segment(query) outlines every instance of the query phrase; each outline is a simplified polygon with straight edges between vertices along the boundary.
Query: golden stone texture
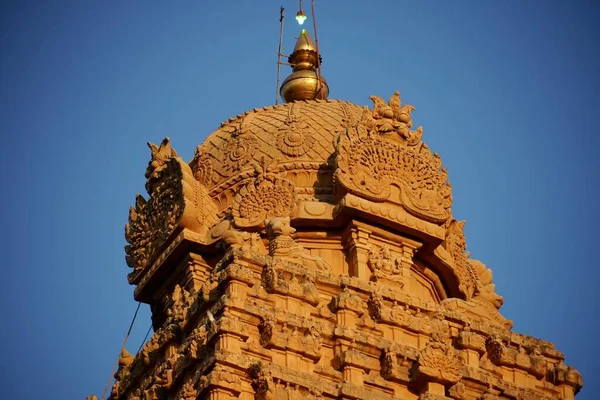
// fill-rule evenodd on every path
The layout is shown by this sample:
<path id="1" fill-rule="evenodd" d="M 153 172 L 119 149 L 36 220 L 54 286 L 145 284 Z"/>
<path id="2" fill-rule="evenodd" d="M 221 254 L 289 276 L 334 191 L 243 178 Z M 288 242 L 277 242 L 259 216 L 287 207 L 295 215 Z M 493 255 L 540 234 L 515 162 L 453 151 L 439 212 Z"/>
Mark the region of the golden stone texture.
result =
<path id="1" fill-rule="evenodd" d="M 155 333 L 136 356 L 123 351 L 111 396 L 112 400 L 171 399 L 572 399 L 582 386 L 581 376 L 550 343 L 510 331 L 513 324 L 498 312 L 504 299 L 495 292 L 491 271 L 481 262 L 469 258 L 462 223 L 451 217 L 452 193 L 440 158 L 421 141 L 423 128 L 412 129 L 411 105 L 402 105 L 398 91 L 387 101 L 372 95 L 372 109 L 334 100 L 299 101 L 250 111 L 223 123 L 197 150 L 189 165 L 181 160 L 166 138 L 160 146 L 150 145 L 152 153 L 146 175 L 149 198 L 138 196 L 126 227 L 126 252 L 136 299 L 151 305 Z"/>

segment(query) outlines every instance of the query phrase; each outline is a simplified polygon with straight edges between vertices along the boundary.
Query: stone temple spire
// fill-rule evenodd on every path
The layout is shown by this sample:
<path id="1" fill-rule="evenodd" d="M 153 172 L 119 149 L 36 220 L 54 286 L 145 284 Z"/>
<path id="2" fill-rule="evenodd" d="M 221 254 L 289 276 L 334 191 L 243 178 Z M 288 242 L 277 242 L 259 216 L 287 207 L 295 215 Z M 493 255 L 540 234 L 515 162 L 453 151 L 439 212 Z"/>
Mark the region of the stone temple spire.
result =
<path id="1" fill-rule="evenodd" d="M 317 73 L 317 62 L 318 56 L 314 42 L 306 30 L 303 29 L 298 38 L 293 52 L 289 57 L 288 61 L 292 65 L 293 73 L 286 78 L 282 84 L 280 90 L 281 96 L 285 102 L 290 102 L 300 100 L 326 99 L 329 93 L 329 89 L 326 81 Z M 322 60 L 319 57 L 319 65 Z"/>

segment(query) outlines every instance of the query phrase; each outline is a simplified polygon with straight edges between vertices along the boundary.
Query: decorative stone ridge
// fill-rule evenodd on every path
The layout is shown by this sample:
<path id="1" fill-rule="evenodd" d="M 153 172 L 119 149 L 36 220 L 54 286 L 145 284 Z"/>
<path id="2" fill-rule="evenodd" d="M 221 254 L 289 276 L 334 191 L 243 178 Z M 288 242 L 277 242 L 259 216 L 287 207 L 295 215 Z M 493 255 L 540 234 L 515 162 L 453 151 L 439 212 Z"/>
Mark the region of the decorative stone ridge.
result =
<path id="1" fill-rule="evenodd" d="M 513 325 L 499 311 L 504 299 L 496 293 L 491 270 L 468 254 L 463 223 L 452 217 L 450 186 L 439 158 L 421 142 L 422 128 L 412 130 L 411 105 L 402 105 L 397 91 L 387 103 L 374 95 L 372 110 L 339 101 L 302 101 L 253 111 L 227 121 L 197 149 L 190 166 L 181 160 L 166 138 L 160 146 L 150 145 L 153 154 L 146 173 L 148 199 L 138 196 L 126 227 L 126 258 L 133 270 L 129 282 L 136 285 L 135 298 L 151 305 L 154 334 L 136 355 L 122 351 L 110 398 L 114 400 L 283 399 L 416 399 L 572 400 L 583 385 L 581 376 L 550 343 L 510 331 Z"/>
<path id="2" fill-rule="evenodd" d="M 396 92 L 386 106 L 380 97 L 370 96 L 374 103 L 373 110 L 364 109 L 360 119 L 354 119 L 352 115 L 344 124 L 345 132 L 340 135 L 337 147 L 335 176 L 340 185 L 349 192 L 373 201 L 387 201 L 400 204 L 410 213 L 422 219 L 440 224 L 444 223 L 450 216 L 450 207 L 452 203 L 451 189 L 439 155 L 432 153 L 425 144 L 421 142 L 422 126 L 415 131 L 408 129 L 413 125 L 409 115 L 414 108 L 408 104 L 401 107 L 398 92 Z M 394 192 L 393 187 L 399 188 Z"/>
<path id="3" fill-rule="evenodd" d="M 175 150 L 171 147 L 169 138 L 165 138 L 159 146 L 148 142 L 151 152 L 151 158 L 145 174 L 147 179 L 145 187 L 150 197 L 147 201 L 143 196 L 137 194 L 135 206 L 130 208 L 129 215 L 129 221 L 125 227 L 125 236 L 128 244 L 125 248 L 127 264 L 134 270 L 129 277 L 130 283 L 137 283 L 140 278 L 140 274 L 158 255 L 159 250 L 167 245 L 167 240 L 173 232 L 179 228 L 185 228 L 204 235 L 207 230 L 216 220 L 217 207 L 209 196 L 207 189 L 195 179 L 189 167 L 177 154 Z"/>

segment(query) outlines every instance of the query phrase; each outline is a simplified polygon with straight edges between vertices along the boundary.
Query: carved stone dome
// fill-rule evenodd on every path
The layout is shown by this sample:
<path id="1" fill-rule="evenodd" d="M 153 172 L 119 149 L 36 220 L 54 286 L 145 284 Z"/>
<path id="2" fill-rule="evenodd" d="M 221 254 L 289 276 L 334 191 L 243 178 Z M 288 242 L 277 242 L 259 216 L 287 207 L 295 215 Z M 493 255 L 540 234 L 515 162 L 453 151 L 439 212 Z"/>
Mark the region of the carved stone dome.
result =
<path id="1" fill-rule="evenodd" d="M 119 400 L 143 396 L 157 398 L 157 393 L 175 394 L 177 398 L 198 398 L 216 388 L 232 398 L 285 398 L 294 383 L 297 398 L 339 397 L 371 398 L 374 393 L 385 398 L 444 398 L 485 398 L 491 391 L 528 399 L 573 398 L 583 383 L 580 373 L 563 363 L 563 356 L 549 343 L 510 331 L 513 324 L 499 312 L 504 300 L 496 291 L 491 270 L 468 254 L 463 223 L 453 219 L 451 189 L 440 159 L 421 141 L 422 127 L 412 130 L 411 105 L 402 105 L 398 91 L 386 102 L 374 95 L 372 109 L 334 100 L 300 101 L 251 111 L 226 121 L 198 147 L 194 159 L 187 164 L 172 147 L 167 137 L 158 146 L 150 143 L 151 158 L 146 171 L 148 198 L 138 194 L 125 228 L 127 264 L 133 269 L 127 279 L 135 286 L 135 299 L 150 304 L 155 333 L 136 357 L 122 352 L 110 399 Z M 489 371 L 498 372 L 491 387 Z M 149 388 L 145 376 L 155 376 Z"/>
<path id="2" fill-rule="evenodd" d="M 207 188 L 212 199 L 216 201 L 221 215 L 236 207 L 234 199 L 248 179 L 268 172 L 283 180 L 292 192 L 288 196 L 295 204 L 286 206 L 291 212 L 300 199 L 336 203 L 336 193 L 348 192 L 377 203 L 387 202 L 398 205 L 411 215 L 441 226 L 450 218 L 451 192 L 439 155 L 433 153 L 421 142 L 422 128 L 411 130 L 412 123 L 410 115 L 415 107 L 401 104 L 399 93 L 395 92 L 386 105 L 380 97 L 370 96 L 375 105 L 372 109 L 337 100 L 308 100 L 254 110 L 227 120 L 199 146 L 190 165 L 196 179 Z"/>
<path id="3" fill-rule="evenodd" d="M 137 285 L 136 294 L 142 298 L 148 295 L 148 280 L 161 278 L 149 266 L 161 264 L 160 254 L 170 257 L 172 250 L 163 246 L 176 234 L 182 240 L 209 248 L 221 242 L 228 246 L 238 246 L 253 238 L 258 244 L 260 235 L 275 230 L 290 233 L 298 228 L 297 237 L 305 235 L 318 242 L 327 237 L 335 238 L 327 246 L 338 246 L 348 240 L 363 240 L 360 235 L 381 235 L 381 246 L 397 246 L 401 242 L 402 251 L 419 252 L 420 259 L 426 263 L 419 272 L 428 283 L 428 298 L 437 302 L 452 298 L 484 300 L 482 315 L 498 326 L 512 326 L 497 312 L 503 298 L 496 294 L 489 269 L 468 258 L 462 224 L 451 217 L 451 188 L 440 158 L 421 141 L 422 127 L 412 130 L 411 112 L 416 108 L 402 103 L 397 90 L 387 102 L 376 96 L 369 96 L 374 105 L 370 108 L 336 100 L 304 100 L 254 110 L 227 120 L 200 145 L 190 163 L 184 162 L 171 147 L 168 137 L 158 146 L 149 144 L 153 154 L 146 173 L 149 199 L 138 196 L 135 208 L 130 209 L 130 223 L 126 226 L 127 262 L 134 270 L 129 277 L 130 282 Z M 361 267 L 347 265 L 358 276 L 368 276 L 364 262 Z M 341 269 L 346 261 L 335 261 Z M 454 307 L 467 307 L 460 303 Z M 380 279 L 374 274 L 370 279 Z"/>
<path id="4" fill-rule="evenodd" d="M 345 121 L 360 119 L 363 108 L 347 102 L 332 100 L 314 100 L 295 102 L 253 110 L 227 120 L 198 147 L 194 159 L 190 164 L 196 178 L 208 188 L 212 197 L 218 202 L 222 211 L 230 205 L 237 186 L 243 180 L 255 175 L 255 167 L 262 165 L 272 166 L 284 174 L 294 185 L 298 194 L 329 194 L 333 193 L 332 180 L 336 144 L 339 136 L 344 130 Z"/>

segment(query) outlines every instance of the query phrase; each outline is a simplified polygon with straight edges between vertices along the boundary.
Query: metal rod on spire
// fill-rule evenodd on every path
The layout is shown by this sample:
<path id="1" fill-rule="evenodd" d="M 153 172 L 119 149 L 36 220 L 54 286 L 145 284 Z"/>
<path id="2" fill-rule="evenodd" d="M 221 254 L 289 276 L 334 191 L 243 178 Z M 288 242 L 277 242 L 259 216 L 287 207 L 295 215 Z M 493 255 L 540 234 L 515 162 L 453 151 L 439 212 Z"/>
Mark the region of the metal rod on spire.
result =
<path id="1" fill-rule="evenodd" d="M 276 98 L 275 105 L 279 104 L 278 103 L 279 97 L 280 74 L 281 59 L 282 51 L 283 25 L 284 27 L 284 8 L 282 5 L 280 8 L 280 32 L 279 43 L 277 63 L 277 75 L 276 94 Z"/>
<path id="2" fill-rule="evenodd" d="M 314 6 L 314 0 L 312 0 L 311 3 L 312 12 L 313 26 L 315 37 L 315 47 L 317 55 L 316 63 L 318 76 L 318 89 L 315 94 L 315 98 L 318 97 L 322 89 L 322 77 L 320 61 L 320 55 L 318 37 Z"/>

